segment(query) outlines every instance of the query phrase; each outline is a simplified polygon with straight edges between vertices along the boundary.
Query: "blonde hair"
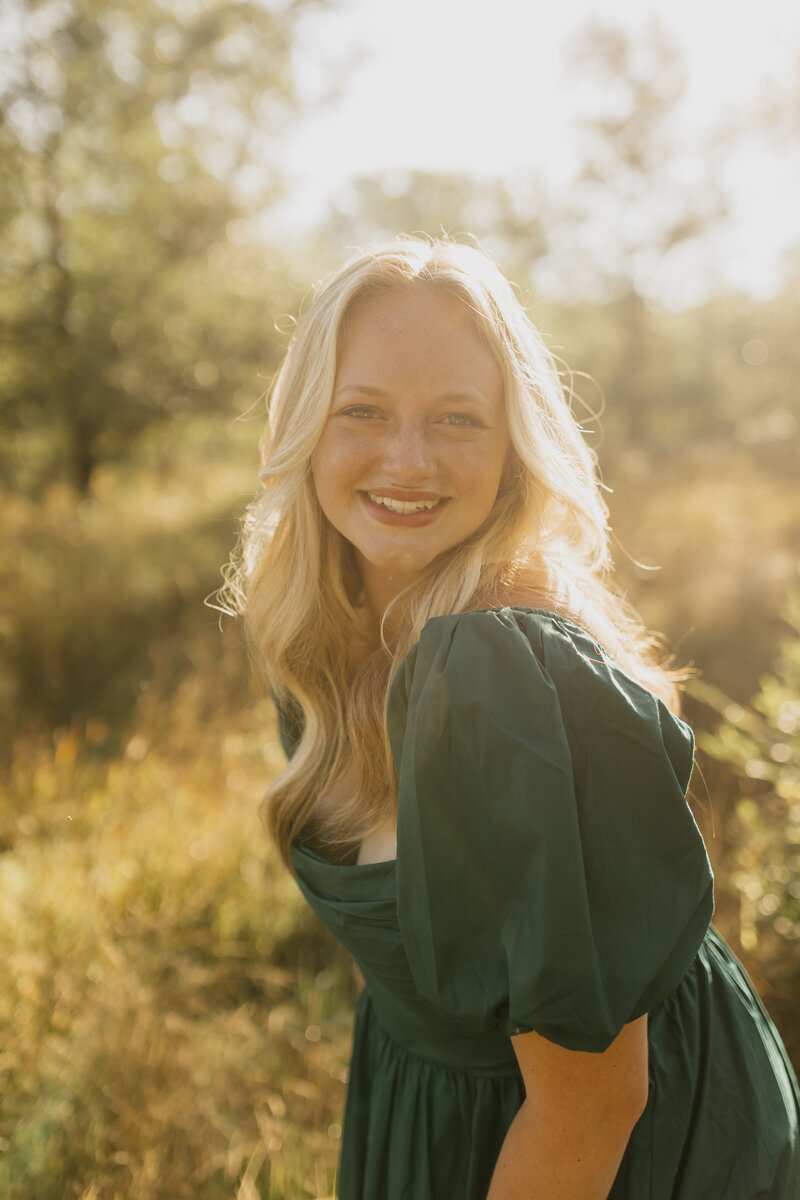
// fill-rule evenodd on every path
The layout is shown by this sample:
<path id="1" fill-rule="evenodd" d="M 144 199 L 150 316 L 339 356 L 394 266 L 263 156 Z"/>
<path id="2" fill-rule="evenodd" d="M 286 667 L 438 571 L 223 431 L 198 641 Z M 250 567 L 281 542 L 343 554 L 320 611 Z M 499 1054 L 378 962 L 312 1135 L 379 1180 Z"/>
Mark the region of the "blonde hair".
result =
<path id="1" fill-rule="evenodd" d="M 385 719 L 387 694 L 393 675 L 431 617 L 512 602 L 526 585 L 535 589 L 536 607 L 548 607 L 579 622 L 634 676 L 674 705 L 676 697 L 671 674 L 655 662 L 651 640 L 608 582 L 609 558 L 607 511 L 596 475 L 596 461 L 573 417 L 555 363 L 501 271 L 475 248 L 446 241 L 403 238 L 357 257 L 321 284 L 300 322 L 271 390 L 267 427 L 262 444 L 261 494 L 247 510 L 240 544 L 221 594 L 228 610 L 242 614 L 253 656 L 278 704 L 298 717 L 299 744 L 291 761 L 266 794 L 267 822 L 286 862 L 294 836 L 313 823 L 316 836 L 329 845 L 351 846 L 387 819 L 397 801 Z M 325 519 L 315 496 L 310 462 L 329 413 L 343 319 L 357 301 L 394 289 L 428 288 L 459 301 L 501 368 L 513 460 L 510 478 L 501 487 L 490 518 L 465 541 L 439 557 L 391 606 L 391 635 L 382 627 L 380 644 L 371 643 L 360 606 L 360 581 L 351 545 Z M 317 810 L 317 800 L 337 788 L 341 795 L 329 813 Z"/>

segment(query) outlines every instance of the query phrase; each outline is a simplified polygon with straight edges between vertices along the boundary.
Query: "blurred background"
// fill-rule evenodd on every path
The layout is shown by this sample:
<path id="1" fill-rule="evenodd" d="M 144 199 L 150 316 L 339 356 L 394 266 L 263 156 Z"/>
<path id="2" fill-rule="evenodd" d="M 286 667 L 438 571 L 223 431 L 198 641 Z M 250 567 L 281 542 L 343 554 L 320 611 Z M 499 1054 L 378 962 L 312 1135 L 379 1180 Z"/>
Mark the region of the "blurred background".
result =
<path id="1" fill-rule="evenodd" d="M 333 1195 L 354 988 L 348 963 L 302 907 L 258 825 L 258 800 L 281 761 L 270 706 L 251 688 L 240 631 L 208 606 L 254 486 L 265 395 L 307 288 L 361 244 L 398 231 L 448 235 L 480 244 L 499 259 L 560 360 L 609 489 L 619 580 L 650 626 L 664 631 L 679 663 L 695 667 L 685 701 L 701 747 L 691 795 L 717 871 L 717 925 L 745 960 L 798 1065 L 800 1061 L 800 336 L 800 85 L 800 14 L 778 0 L 721 8 L 707 0 L 607 2 L 599 25 L 587 0 L 559 6 L 412 0 L 4 0 L 0 8 L 0 763 L 0 1197 L 15 1200 L 325 1197 Z"/>

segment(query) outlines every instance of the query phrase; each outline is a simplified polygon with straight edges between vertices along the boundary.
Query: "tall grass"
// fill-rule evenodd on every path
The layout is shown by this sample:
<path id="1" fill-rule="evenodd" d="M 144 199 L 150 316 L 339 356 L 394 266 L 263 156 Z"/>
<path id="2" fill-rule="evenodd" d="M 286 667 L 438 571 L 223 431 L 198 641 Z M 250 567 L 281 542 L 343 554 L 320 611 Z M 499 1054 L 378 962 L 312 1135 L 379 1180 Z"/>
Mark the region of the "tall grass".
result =
<path id="1" fill-rule="evenodd" d="M 155 450 L 125 468 L 101 472 L 93 498 L 80 504 L 64 489 L 53 489 L 38 506 L 19 496 L 3 496 L 5 543 L 0 567 L 7 607 L 0 629 L 0 701 L 6 732 L 0 813 L 0 1193 L 3 1200 L 219 1200 L 333 1196 L 354 987 L 349 963 L 306 910 L 292 881 L 278 864 L 258 821 L 258 801 L 281 758 L 270 705 L 250 698 L 242 649 L 235 628 L 220 633 L 217 618 L 201 601 L 215 587 L 249 483 L 246 459 L 235 469 L 212 431 L 198 448 L 197 436 L 165 465 Z"/>
<path id="2" fill-rule="evenodd" d="M 0 1137 L 0 1194 L 8 1200 L 60 1200 L 72 1197 L 178 1198 L 332 1196 L 349 1039 L 350 978 L 347 965 L 305 913 L 293 883 L 279 868 L 258 827 L 255 801 L 277 756 L 270 715 L 257 705 L 213 726 L 195 721 L 206 681 L 194 675 L 136 722 L 121 757 L 105 760 L 99 752 L 97 726 L 68 729 L 56 740 L 16 736 L 4 833 L 13 843 L 0 858 L 0 1055 L 4 1076 Z"/>

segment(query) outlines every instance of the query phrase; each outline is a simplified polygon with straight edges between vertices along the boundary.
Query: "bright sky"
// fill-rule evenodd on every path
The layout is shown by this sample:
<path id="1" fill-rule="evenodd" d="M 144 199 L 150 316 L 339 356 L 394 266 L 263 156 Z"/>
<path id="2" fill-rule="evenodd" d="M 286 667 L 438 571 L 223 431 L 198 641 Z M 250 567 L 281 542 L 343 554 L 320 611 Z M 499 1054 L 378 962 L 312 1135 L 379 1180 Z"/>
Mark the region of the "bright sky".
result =
<path id="1" fill-rule="evenodd" d="M 287 229 L 299 230 L 324 214 L 328 202 L 353 174 L 394 167 L 465 171 L 511 177 L 523 170 L 537 174 L 555 186 L 569 181 L 576 159 L 570 119 L 586 97 L 569 70 L 566 53 L 571 40 L 595 16 L 634 32 L 655 17 L 679 45 L 686 59 L 690 85 L 680 120 L 686 144 L 718 120 L 747 114 L 768 85 L 790 87 L 800 71 L 800 7 L 783 0 L 670 0 L 605 0 L 601 8 L 587 0 L 544 4 L 527 0 L 340 0 L 336 11 L 307 17 L 306 51 L 298 59 L 301 85 L 313 96 L 329 63 L 359 55 L 344 77 L 341 97 L 296 124 L 279 156 L 294 185 L 280 218 Z M 735 235 L 717 249 L 728 282 L 767 296 L 780 282 L 780 254 L 800 241 L 800 144 L 790 154 L 783 139 L 753 138 L 726 172 L 725 183 L 737 219 Z"/>

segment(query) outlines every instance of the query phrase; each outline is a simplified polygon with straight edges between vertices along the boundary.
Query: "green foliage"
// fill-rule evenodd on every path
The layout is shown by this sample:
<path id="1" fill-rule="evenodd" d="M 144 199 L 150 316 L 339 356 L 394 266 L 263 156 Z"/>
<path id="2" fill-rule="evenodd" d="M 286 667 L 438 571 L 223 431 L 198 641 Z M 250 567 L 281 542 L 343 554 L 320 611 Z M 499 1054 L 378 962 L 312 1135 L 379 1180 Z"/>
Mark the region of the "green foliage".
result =
<path id="1" fill-rule="evenodd" d="M 574 380 L 576 390 L 592 412 L 603 406 L 601 459 L 608 474 L 647 478 L 655 463 L 677 475 L 702 475 L 705 460 L 713 474 L 722 456 L 739 457 L 788 482 L 796 475 L 798 436 L 800 432 L 800 397 L 796 383 L 800 370 L 800 343 L 794 333 L 800 310 L 799 280 L 793 280 L 773 300 L 761 303 L 743 294 L 715 296 L 696 308 L 675 312 L 644 306 L 637 335 L 639 361 L 635 379 L 628 373 L 630 326 L 626 321 L 627 306 L 623 301 L 601 304 L 563 302 L 540 296 L 530 315 L 541 324 L 555 353 L 565 358 L 569 366 L 591 378 Z M 643 403 L 650 414 L 640 436 L 632 436 Z M 793 505 L 789 488 L 781 507 Z M 592 445 L 599 443 L 591 421 Z M 579 406 L 575 412 L 584 424 L 584 411 Z"/>
<path id="2" fill-rule="evenodd" d="M 800 595 L 796 595 L 786 603 L 784 618 L 792 634 L 784 641 L 774 671 L 762 677 L 759 690 L 747 707 L 733 703 L 715 687 L 698 681 L 692 686 L 695 694 L 723 717 L 715 732 L 700 734 L 699 746 L 710 756 L 732 768 L 742 780 L 741 795 L 734 811 L 732 882 L 740 898 L 740 940 L 745 949 L 755 951 L 762 939 L 767 941 L 764 971 L 769 976 L 771 960 L 800 979 L 800 723 Z M 776 938 L 787 947 L 782 953 L 776 945 Z"/>
<path id="3" fill-rule="evenodd" d="M 134 462 L 100 468 L 95 475 L 92 494 L 81 501 L 67 485 L 52 485 L 38 502 L 14 492 L 0 492 L 5 534 L 0 555 L 0 583 L 5 601 L 0 626 L 0 725 L 4 730 L 69 725 L 75 720 L 99 715 L 112 729 L 126 720 L 143 693 L 166 693 L 187 669 L 193 668 L 201 646 L 212 656 L 219 637 L 215 616 L 202 602 L 220 584 L 219 569 L 235 537 L 236 520 L 252 492 L 259 424 L 179 417 L 169 428 L 151 432 L 149 447 L 142 445 Z"/>
<path id="4" fill-rule="evenodd" d="M 279 183 L 262 149 L 295 102 L 290 45 L 299 14 L 312 0 L 281 6 L 218 0 L 197 4 L 185 2 L 66 0 L 59 4 L 14 5 L 8 28 L 16 30 L 0 61 L 0 199 L 0 318 L 4 327 L 2 424 L 13 431 L 3 464 L 19 486 L 35 492 L 53 475 L 67 479 L 85 494 L 98 462 L 126 455 L 133 437 L 150 424 L 183 412 L 225 408 L 257 366 L 275 362 L 275 337 L 264 315 L 272 300 L 275 259 L 242 252 L 248 214 L 274 196 Z"/>

